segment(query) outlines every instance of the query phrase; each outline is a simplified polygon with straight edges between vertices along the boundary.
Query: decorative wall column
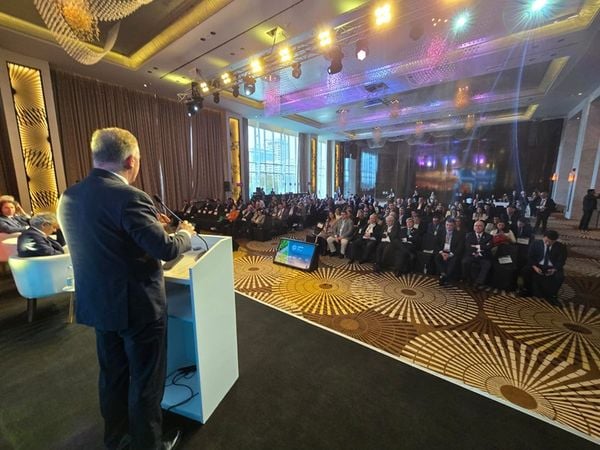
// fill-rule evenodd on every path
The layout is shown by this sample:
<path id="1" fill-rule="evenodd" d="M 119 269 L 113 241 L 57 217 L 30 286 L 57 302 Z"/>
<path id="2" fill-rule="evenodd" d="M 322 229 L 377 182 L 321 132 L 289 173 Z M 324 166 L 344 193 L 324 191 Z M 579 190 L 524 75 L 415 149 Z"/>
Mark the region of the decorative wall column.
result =
<path id="1" fill-rule="evenodd" d="M 334 187 L 333 185 L 334 192 L 340 191 L 343 192 L 343 181 L 344 159 L 343 144 L 340 142 L 335 141 L 335 150 L 334 173 Z"/>
<path id="2" fill-rule="evenodd" d="M 62 157 L 49 66 L 46 62 L 0 50 L 0 88 L 9 136 L 13 165 L 17 179 L 18 193 L 11 193 L 16 195 L 26 211 L 55 211 L 57 204 L 58 196 L 66 187 Z"/>
<path id="3" fill-rule="evenodd" d="M 317 136 L 311 136 L 310 139 L 310 193 L 312 194 L 317 192 Z"/>
<path id="4" fill-rule="evenodd" d="M 229 130 L 229 136 L 230 140 L 229 144 L 230 152 L 230 187 L 232 198 L 236 200 L 243 194 L 242 170 L 240 144 L 241 130 L 241 126 L 240 119 L 236 117 L 230 116 L 228 120 Z"/>
<path id="5" fill-rule="evenodd" d="M 559 151 L 557 158 L 557 162 L 554 173 L 558 176 L 557 180 L 553 182 L 552 198 L 558 204 L 566 207 L 570 184 L 568 181 L 568 176 L 571 170 L 575 152 L 580 124 L 581 113 L 579 113 L 569 119 L 565 120 Z"/>

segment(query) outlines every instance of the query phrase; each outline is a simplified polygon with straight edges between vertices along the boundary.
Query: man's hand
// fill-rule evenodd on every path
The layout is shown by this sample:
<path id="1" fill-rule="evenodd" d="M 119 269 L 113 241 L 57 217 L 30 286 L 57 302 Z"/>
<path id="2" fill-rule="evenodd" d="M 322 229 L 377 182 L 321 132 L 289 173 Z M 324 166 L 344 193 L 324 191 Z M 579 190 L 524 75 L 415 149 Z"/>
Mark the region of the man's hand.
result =
<path id="1" fill-rule="evenodd" d="M 170 224 L 171 221 L 169 217 L 164 214 L 160 213 L 157 213 L 156 216 L 159 222 L 165 227 Z"/>
<path id="2" fill-rule="evenodd" d="M 554 275 L 556 273 L 556 269 L 552 268 L 551 268 L 546 271 L 546 275 L 551 276 L 549 275 Z"/>
<path id="3" fill-rule="evenodd" d="M 194 225 L 185 220 L 181 222 L 180 223 L 177 230 L 178 231 L 182 230 L 186 231 L 192 235 L 195 234 L 195 229 Z"/>
<path id="4" fill-rule="evenodd" d="M 533 270 L 538 274 L 542 274 L 542 269 L 537 266 L 532 266 Z"/>

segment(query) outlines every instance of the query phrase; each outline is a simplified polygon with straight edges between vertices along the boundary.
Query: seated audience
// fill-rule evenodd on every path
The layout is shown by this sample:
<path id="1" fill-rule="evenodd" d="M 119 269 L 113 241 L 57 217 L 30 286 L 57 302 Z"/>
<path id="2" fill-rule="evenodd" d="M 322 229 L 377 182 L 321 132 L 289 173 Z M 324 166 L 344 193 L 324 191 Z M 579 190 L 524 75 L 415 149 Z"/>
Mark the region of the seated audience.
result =
<path id="1" fill-rule="evenodd" d="M 331 255 L 335 256 L 337 252 L 336 245 L 339 245 L 340 249 L 339 255 L 340 259 L 345 257 L 346 250 L 348 243 L 354 232 L 354 229 L 352 219 L 348 217 L 348 213 L 345 209 L 340 212 L 340 218 L 338 219 L 333 227 L 331 235 L 326 238 L 328 249 Z"/>
<path id="2" fill-rule="evenodd" d="M 57 241 L 49 236 L 55 234 L 58 229 L 58 223 L 55 215 L 51 213 L 38 213 L 31 218 L 30 223 L 30 228 L 22 232 L 17 241 L 18 257 L 50 256 L 64 253 L 62 245 Z"/>
<path id="3" fill-rule="evenodd" d="M 390 255 L 394 252 L 394 245 L 391 244 L 397 241 L 399 236 L 400 227 L 394 214 L 389 214 L 385 219 L 386 224 L 379 243 L 377 246 L 374 269 L 375 273 L 381 272 L 381 268 L 384 264 L 384 262 L 390 259 Z"/>
<path id="4" fill-rule="evenodd" d="M 375 249 L 382 235 L 382 228 L 378 223 L 378 216 L 375 214 L 371 214 L 368 219 L 368 223 L 364 228 L 360 228 L 356 239 L 352 241 L 351 252 L 351 258 L 349 262 L 351 265 L 356 259 L 361 264 L 369 260 L 371 255 Z"/>
<path id="5" fill-rule="evenodd" d="M 462 260 L 462 273 L 467 282 L 473 282 L 477 288 L 484 288 L 487 278 L 492 265 L 492 255 L 491 250 L 492 236 L 484 231 L 485 223 L 479 220 L 474 223 L 474 231 L 467 234 L 465 242 L 465 254 Z"/>
<path id="6" fill-rule="evenodd" d="M 502 220 L 498 220 L 496 224 L 496 229 L 492 230 L 490 234 L 492 235 L 492 249 L 496 248 L 502 245 L 511 244 L 516 244 L 516 238 L 511 229 L 507 229 L 506 223 Z"/>
<path id="7" fill-rule="evenodd" d="M 446 220 L 445 228 L 445 232 L 441 232 L 436 235 L 435 262 L 438 273 L 440 274 L 439 281 L 440 286 L 445 286 L 450 281 L 455 278 L 460 268 L 460 262 L 462 257 L 464 246 L 464 237 L 455 231 L 455 221 L 450 218 Z"/>
<path id="8" fill-rule="evenodd" d="M 410 217 L 406 219 L 406 228 L 400 230 L 399 239 L 393 243 L 395 256 L 394 267 L 395 276 L 399 276 L 403 273 L 409 272 L 412 264 L 416 256 L 417 251 L 420 249 L 421 237 L 417 229 L 414 228 L 414 219 Z"/>

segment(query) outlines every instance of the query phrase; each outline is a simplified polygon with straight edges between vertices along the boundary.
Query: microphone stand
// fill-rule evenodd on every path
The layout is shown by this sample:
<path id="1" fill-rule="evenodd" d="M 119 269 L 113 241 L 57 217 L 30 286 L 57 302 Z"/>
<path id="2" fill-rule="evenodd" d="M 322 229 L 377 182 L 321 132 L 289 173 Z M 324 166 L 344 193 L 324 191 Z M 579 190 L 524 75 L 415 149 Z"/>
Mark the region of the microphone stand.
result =
<path id="1" fill-rule="evenodd" d="M 170 213 L 173 217 L 183 223 L 183 219 L 182 219 L 169 208 L 166 205 L 159 196 L 155 194 L 153 197 L 164 209 Z M 206 251 L 210 248 L 207 242 L 201 235 L 196 232 L 195 233 L 195 234 L 198 238 L 202 240 L 206 247 Z"/>

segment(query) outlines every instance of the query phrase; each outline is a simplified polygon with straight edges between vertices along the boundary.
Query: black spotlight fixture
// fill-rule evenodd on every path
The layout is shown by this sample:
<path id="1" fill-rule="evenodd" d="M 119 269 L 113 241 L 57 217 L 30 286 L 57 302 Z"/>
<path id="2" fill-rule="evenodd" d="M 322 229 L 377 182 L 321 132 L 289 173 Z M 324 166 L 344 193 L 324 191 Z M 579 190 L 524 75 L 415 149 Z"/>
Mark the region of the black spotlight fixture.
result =
<path id="1" fill-rule="evenodd" d="M 237 84 L 232 87 L 232 93 L 233 97 L 237 98 L 239 95 L 239 84 L 238 86 Z"/>
<path id="2" fill-rule="evenodd" d="M 215 104 L 218 104 L 220 101 L 220 93 L 218 92 L 214 92 L 213 95 L 213 100 Z"/>
<path id="3" fill-rule="evenodd" d="M 358 41 L 357 40 L 355 53 L 357 60 L 361 61 L 365 60 L 368 55 L 368 45 L 366 39 L 362 39 Z"/>
<path id="4" fill-rule="evenodd" d="M 202 109 L 203 105 L 203 98 L 199 96 L 200 97 L 194 97 L 186 102 L 187 114 L 190 117 L 194 116 L 197 113 Z"/>
<path id="5" fill-rule="evenodd" d="M 292 73 L 291 71 L 292 76 L 296 79 L 299 79 L 301 76 L 302 75 L 301 64 L 300 62 L 296 62 L 292 64 Z"/>
<path id="6" fill-rule="evenodd" d="M 343 52 L 339 46 L 335 46 L 328 52 L 326 57 L 330 60 L 330 65 L 327 70 L 328 74 L 331 75 L 339 73 L 343 69 L 342 60 L 344 56 Z"/>
<path id="7" fill-rule="evenodd" d="M 249 96 L 255 93 L 255 85 L 256 81 L 254 77 L 249 75 L 247 75 L 244 79 L 244 92 L 246 96 Z"/>

